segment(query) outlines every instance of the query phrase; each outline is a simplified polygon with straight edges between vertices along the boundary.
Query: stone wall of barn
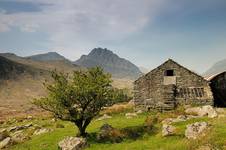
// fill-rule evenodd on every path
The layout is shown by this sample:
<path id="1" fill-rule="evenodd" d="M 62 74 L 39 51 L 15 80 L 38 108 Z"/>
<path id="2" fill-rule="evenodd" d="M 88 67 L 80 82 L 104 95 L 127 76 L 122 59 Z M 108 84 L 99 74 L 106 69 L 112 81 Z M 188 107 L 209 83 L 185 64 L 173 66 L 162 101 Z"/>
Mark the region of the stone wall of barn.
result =
<path id="1" fill-rule="evenodd" d="M 226 107 L 226 72 L 224 72 L 216 76 L 211 80 L 210 79 L 211 84 L 210 85 L 212 89 L 214 98 L 214 106 L 219 107 Z"/>
<path id="2" fill-rule="evenodd" d="M 213 104 L 213 98 L 211 90 L 208 81 L 207 81 L 201 77 L 179 65 L 173 61 L 171 59 L 165 63 L 144 76 L 135 81 L 134 94 L 135 104 L 137 109 L 166 109 L 174 109 L 176 105 L 181 104 L 192 104 L 196 105 Z M 167 84 L 169 81 L 165 75 L 166 70 L 173 70 L 174 74 L 173 79 L 171 76 L 173 83 L 174 77 L 176 84 L 174 85 Z M 175 103 L 173 105 L 173 99 Z"/>

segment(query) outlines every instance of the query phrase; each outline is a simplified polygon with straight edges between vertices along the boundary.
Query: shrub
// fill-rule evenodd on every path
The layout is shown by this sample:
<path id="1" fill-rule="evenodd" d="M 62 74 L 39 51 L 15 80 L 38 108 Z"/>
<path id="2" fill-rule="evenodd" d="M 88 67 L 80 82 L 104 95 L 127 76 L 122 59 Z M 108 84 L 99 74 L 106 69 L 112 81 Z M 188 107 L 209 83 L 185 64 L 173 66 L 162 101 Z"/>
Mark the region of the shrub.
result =
<path id="1" fill-rule="evenodd" d="M 116 104 L 110 107 L 105 108 L 102 112 L 104 114 L 108 114 L 121 113 L 128 112 L 132 110 L 133 109 L 133 105 L 131 104 L 125 103 L 127 104 Z"/>
<path id="2" fill-rule="evenodd" d="M 158 116 L 148 116 L 145 121 L 144 126 L 148 129 L 146 130 L 151 131 L 156 123 L 158 122 Z"/>

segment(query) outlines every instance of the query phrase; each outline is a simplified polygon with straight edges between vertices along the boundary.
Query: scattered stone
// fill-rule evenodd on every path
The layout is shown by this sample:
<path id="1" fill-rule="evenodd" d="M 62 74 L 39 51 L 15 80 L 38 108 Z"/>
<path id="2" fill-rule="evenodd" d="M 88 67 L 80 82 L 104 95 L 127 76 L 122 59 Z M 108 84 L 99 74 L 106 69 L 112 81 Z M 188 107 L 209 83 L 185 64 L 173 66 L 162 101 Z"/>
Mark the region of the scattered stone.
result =
<path id="1" fill-rule="evenodd" d="M 1 141 L 6 138 L 8 137 L 8 133 L 6 129 L 2 129 L 1 131 L 0 129 L 0 141 Z"/>
<path id="2" fill-rule="evenodd" d="M 209 118 L 213 118 L 217 117 L 217 113 L 213 107 L 209 105 L 204 106 L 202 107 L 202 111 L 200 112 L 202 116 L 203 116 L 207 115 Z"/>
<path id="3" fill-rule="evenodd" d="M 32 120 L 33 118 L 33 116 L 27 116 L 27 118 L 25 119 Z"/>
<path id="4" fill-rule="evenodd" d="M 27 123 L 29 124 L 24 125 L 24 128 L 28 128 L 32 126 L 34 124 L 30 123 Z"/>
<path id="5" fill-rule="evenodd" d="M 125 115 L 127 119 L 135 117 L 137 117 L 137 113 L 126 113 Z"/>
<path id="6" fill-rule="evenodd" d="M 52 118 L 51 121 L 52 122 L 56 122 L 58 120 L 56 118 Z"/>
<path id="7" fill-rule="evenodd" d="M 7 146 L 11 144 L 11 139 L 12 138 L 8 137 L 6 138 L 0 142 L 0 149 L 6 148 Z"/>
<path id="8" fill-rule="evenodd" d="M 130 100 L 128 103 L 128 104 L 133 105 L 135 105 L 135 101 L 134 100 Z"/>
<path id="9" fill-rule="evenodd" d="M 99 121 L 112 118 L 112 117 L 106 114 L 104 114 L 104 115 L 97 119 L 97 121 Z"/>
<path id="10" fill-rule="evenodd" d="M 142 110 L 139 110 L 135 113 L 140 114 L 144 113 L 143 112 Z"/>
<path id="11" fill-rule="evenodd" d="M 226 110 L 225 112 L 224 108 L 216 108 L 216 112 L 219 114 L 226 114 Z"/>
<path id="12" fill-rule="evenodd" d="M 162 131 L 162 136 L 167 136 L 175 134 L 176 128 L 174 126 L 166 124 L 163 124 Z"/>
<path id="13" fill-rule="evenodd" d="M 188 125 L 187 124 L 187 128 L 185 132 L 185 136 L 189 139 L 196 139 L 201 136 L 205 134 L 204 132 L 208 127 L 208 123 L 206 122 L 196 122 L 196 123 Z"/>
<path id="14" fill-rule="evenodd" d="M 211 106 L 209 105 L 205 105 L 207 106 L 197 107 L 188 108 L 184 111 L 188 114 L 195 114 L 201 117 L 206 116 L 210 117 L 208 118 L 213 118 L 217 117 L 217 113 L 215 109 Z"/>
<path id="15" fill-rule="evenodd" d="M 8 128 L 8 131 L 11 132 L 17 131 L 21 130 L 26 129 L 32 126 L 32 123 L 28 123 L 28 124 L 20 126 L 15 126 Z"/>
<path id="16" fill-rule="evenodd" d="M 58 145 L 59 149 L 62 150 L 81 150 L 87 148 L 85 147 L 89 147 L 88 146 L 87 142 L 85 138 L 71 137 L 66 137 L 66 138 L 59 142 Z"/>
<path id="17" fill-rule="evenodd" d="M 176 118 L 167 118 L 162 121 L 162 124 L 170 124 L 174 122 L 179 122 L 186 121 L 192 118 L 196 118 L 196 116 L 188 115 L 181 115 Z"/>
<path id="18" fill-rule="evenodd" d="M 37 129 L 33 134 L 34 135 L 38 135 L 50 132 L 54 131 L 52 130 L 54 129 L 42 128 L 41 129 Z"/>
<path id="19" fill-rule="evenodd" d="M 21 130 L 24 128 L 21 126 L 14 126 L 7 129 L 9 130 L 7 131 L 11 132 Z"/>
<path id="20" fill-rule="evenodd" d="M 173 118 L 167 118 L 163 120 L 162 123 L 163 124 L 171 124 L 173 122 Z"/>
<path id="21" fill-rule="evenodd" d="M 180 115 L 175 119 L 173 119 L 173 122 L 182 122 L 187 120 L 190 119 L 188 116 L 184 115 Z"/>
<path id="22" fill-rule="evenodd" d="M 11 135 L 12 141 L 15 141 L 16 143 L 20 143 L 25 141 L 31 138 L 29 136 L 24 134 L 23 131 L 19 130 L 21 131 L 17 131 Z"/>

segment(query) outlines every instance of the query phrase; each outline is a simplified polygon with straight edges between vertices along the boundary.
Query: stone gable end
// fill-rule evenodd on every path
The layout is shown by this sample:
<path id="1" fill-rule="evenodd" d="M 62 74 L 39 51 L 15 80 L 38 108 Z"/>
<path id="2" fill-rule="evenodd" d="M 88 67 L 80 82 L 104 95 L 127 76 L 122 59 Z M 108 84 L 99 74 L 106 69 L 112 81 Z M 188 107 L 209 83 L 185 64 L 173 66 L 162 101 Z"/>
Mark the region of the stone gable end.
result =
<path id="1" fill-rule="evenodd" d="M 190 104 L 194 105 L 198 105 L 213 104 L 213 98 L 211 90 L 209 84 L 209 82 L 202 77 L 195 73 L 180 65 L 172 60 L 170 59 L 158 67 L 140 78 L 134 82 L 134 97 L 136 108 L 149 109 L 171 110 L 175 108 L 179 105 Z"/>

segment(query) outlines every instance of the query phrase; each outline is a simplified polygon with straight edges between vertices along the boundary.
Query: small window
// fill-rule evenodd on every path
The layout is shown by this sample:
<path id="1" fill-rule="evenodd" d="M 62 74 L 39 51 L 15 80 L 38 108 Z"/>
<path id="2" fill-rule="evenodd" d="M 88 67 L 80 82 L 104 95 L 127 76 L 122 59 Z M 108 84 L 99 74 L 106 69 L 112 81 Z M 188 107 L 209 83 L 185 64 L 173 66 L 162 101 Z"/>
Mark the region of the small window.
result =
<path id="1" fill-rule="evenodd" d="M 165 76 L 174 76 L 174 70 L 166 70 L 165 72 Z"/>

